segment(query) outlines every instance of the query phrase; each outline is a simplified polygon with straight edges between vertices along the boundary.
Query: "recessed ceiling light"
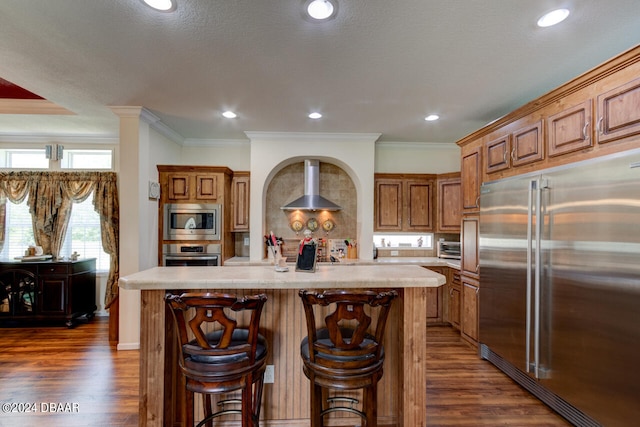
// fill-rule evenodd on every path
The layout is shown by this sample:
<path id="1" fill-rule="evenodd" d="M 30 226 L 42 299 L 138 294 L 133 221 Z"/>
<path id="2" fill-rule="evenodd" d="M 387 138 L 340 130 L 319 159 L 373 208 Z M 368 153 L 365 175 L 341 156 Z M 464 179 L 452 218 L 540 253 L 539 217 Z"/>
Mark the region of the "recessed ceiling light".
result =
<path id="1" fill-rule="evenodd" d="M 309 16 L 316 20 L 325 20 L 329 18 L 334 14 L 335 10 L 334 4 L 329 0 L 312 0 L 307 6 L 307 12 Z"/>
<path id="2" fill-rule="evenodd" d="M 434 121 L 439 119 L 439 116 L 435 114 L 432 114 L 425 117 L 425 121 Z"/>
<path id="3" fill-rule="evenodd" d="M 547 27 L 555 25 L 563 21 L 569 16 L 570 12 L 568 9 L 559 9 L 548 12 L 544 15 L 536 22 L 539 27 Z"/>
<path id="4" fill-rule="evenodd" d="M 169 12 L 175 10 L 176 6 L 176 0 L 143 0 L 144 3 L 156 10 L 165 12 Z"/>
<path id="5" fill-rule="evenodd" d="M 222 113 L 223 117 L 231 119 L 237 117 L 237 114 L 232 111 L 228 111 L 230 110 L 226 111 L 225 111 Z"/>
<path id="6" fill-rule="evenodd" d="M 313 112 L 308 115 L 309 118 L 314 119 L 320 119 L 322 116 L 323 115 L 317 112 Z"/>

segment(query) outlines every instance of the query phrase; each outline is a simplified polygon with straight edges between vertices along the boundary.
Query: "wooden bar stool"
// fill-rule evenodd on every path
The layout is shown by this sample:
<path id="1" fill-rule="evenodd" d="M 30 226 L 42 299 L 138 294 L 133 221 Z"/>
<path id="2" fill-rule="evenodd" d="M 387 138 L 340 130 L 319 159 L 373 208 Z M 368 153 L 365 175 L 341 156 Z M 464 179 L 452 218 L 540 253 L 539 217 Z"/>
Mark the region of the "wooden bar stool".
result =
<path id="1" fill-rule="evenodd" d="M 179 367 L 186 380 L 186 426 L 193 427 L 194 409 L 194 393 L 203 394 L 205 417 L 197 426 L 212 425 L 212 420 L 219 416 L 229 414 L 241 414 L 242 427 L 258 427 L 264 375 L 268 350 L 266 340 L 258 332 L 261 313 L 268 296 L 264 294 L 239 298 L 234 295 L 218 293 L 184 293 L 180 295 L 168 294 L 165 299 L 172 311 L 176 326 L 179 348 Z M 211 395 L 229 393 L 241 389 L 241 402 L 237 400 L 222 400 L 222 409 L 213 413 Z M 251 316 L 247 328 L 238 328 L 238 320 L 241 311 L 251 311 Z M 216 330 L 207 333 L 202 329 L 203 323 L 215 326 Z M 242 403 L 240 409 L 226 409 L 228 403 Z"/>
<path id="2" fill-rule="evenodd" d="M 398 296 L 396 291 L 373 292 L 375 291 L 329 290 L 319 293 L 300 289 L 299 294 L 302 300 L 306 318 L 308 335 L 302 340 L 300 350 L 304 365 L 303 370 L 310 382 L 310 397 L 311 427 L 322 427 L 324 415 L 336 411 L 345 411 L 359 415 L 364 419 L 366 427 L 377 427 L 377 384 L 383 374 L 384 350 L 382 345 L 387 317 L 393 300 Z M 361 409 L 356 408 L 358 401 L 352 398 L 334 397 L 329 399 L 326 406 L 322 396 L 322 388 L 336 390 L 350 390 L 363 389 Z M 324 319 L 324 324 L 319 327 L 316 322 L 316 310 L 328 306 L 331 311 Z M 375 328 L 371 328 L 371 317 L 365 312 L 365 305 L 379 312 Z"/>

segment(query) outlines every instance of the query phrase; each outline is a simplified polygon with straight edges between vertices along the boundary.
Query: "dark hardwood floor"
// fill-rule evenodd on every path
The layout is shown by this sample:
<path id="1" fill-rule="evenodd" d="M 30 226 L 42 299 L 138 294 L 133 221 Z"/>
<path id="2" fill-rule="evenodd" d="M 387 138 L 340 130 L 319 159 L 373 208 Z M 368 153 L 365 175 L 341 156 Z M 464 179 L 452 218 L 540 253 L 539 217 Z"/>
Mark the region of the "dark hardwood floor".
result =
<path id="1" fill-rule="evenodd" d="M 463 426 L 486 427 L 505 426 L 570 426 L 571 424 L 525 390 L 487 361 L 481 360 L 477 354 L 477 348 L 465 342 L 453 328 L 445 326 L 428 327 L 427 340 L 429 348 L 427 363 L 427 423 L 428 427 L 447 426 Z"/>
<path id="2" fill-rule="evenodd" d="M 0 328 L 0 401 L 5 405 L 0 415 L 0 427 L 35 427 L 136 426 L 138 422 L 138 351 L 118 351 L 108 343 L 108 319 L 97 318 L 87 324 L 82 324 L 73 329 L 62 327 L 30 328 Z M 475 348 L 464 342 L 452 328 L 436 326 L 428 329 L 429 356 L 428 361 L 428 426 L 568 426 L 569 424 L 486 361 L 478 359 Z M 15 412 L 5 412 L 7 403 Z M 34 409 L 38 412 L 23 412 Z"/>
<path id="3" fill-rule="evenodd" d="M 0 400 L 4 406 L 0 418 L 0 427 L 21 427 L 42 426 L 47 427 L 138 426 L 138 401 L 139 351 L 118 351 L 108 342 L 108 318 L 96 318 L 86 324 L 79 324 L 74 330 L 65 327 L 15 328 L 0 328 Z M 17 412 L 5 412 L 7 404 L 15 404 L 10 409 Z"/>

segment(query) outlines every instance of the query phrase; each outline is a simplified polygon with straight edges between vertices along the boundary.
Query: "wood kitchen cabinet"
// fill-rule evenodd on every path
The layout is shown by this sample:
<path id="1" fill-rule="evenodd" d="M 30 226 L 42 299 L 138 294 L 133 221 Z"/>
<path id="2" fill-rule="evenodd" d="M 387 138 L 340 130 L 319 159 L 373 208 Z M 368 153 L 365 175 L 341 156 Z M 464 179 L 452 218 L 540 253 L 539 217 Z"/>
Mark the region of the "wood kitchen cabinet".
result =
<path id="1" fill-rule="evenodd" d="M 592 116 L 593 104 L 591 99 L 584 100 L 584 102 L 561 111 L 550 116 L 547 121 L 548 156 L 553 157 L 589 148 L 593 146 L 592 129 Z"/>
<path id="2" fill-rule="evenodd" d="M 462 205 L 463 212 L 475 212 L 479 210 L 479 201 L 482 169 L 481 168 L 482 146 L 480 142 L 463 146 L 461 150 L 462 157 L 461 161 Z"/>
<path id="3" fill-rule="evenodd" d="M 596 127 L 598 143 L 602 144 L 624 139 L 640 134 L 640 78 L 638 78 L 599 95 L 597 99 L 598 108 L 597 113 L 598 118 Z"/>
<path id="4" fill-rule="evenodd" d="M 461 199 L 462 195 L 461 182 L 461 175 L 458 171 L 457 173 L 444 174 L 438 175 L 437 182 L 437 231 L 442 233 L 453 232 L 459 233 L 461 226 Z"/>
<path id="5" fill-rule="evenodd" d="M 233 223 L 232 224 L 232 231 L 241 232 L 249 232 L 249 221 L 250 179 L 249 172 L 234 172 L 231 184 L 231 196 Z"/>
<path id="6" fill-rule="evenodd" d="M 486 164 L 486 172 L 491 173 L 518 166 L 540 161 L 544 159 L 544 142 L 542 121 L 540 120 L 533 124 L 527 125 L 507 134 L 501 135 L 497 138 L 490 141 L 486 144 L 485 152 Z"/>
<path id="7" fill-rule="evenodd" d="M 473 344 L 477 345 L 479 334 L 479 330 L 478 326 L 479 322 L 479 282 L 475 279 L 461 275 L 461 287 L 462 291 L 461 298 L 462 307 L 461 312 L 461 317 L 460 328 L 462 337 Z"/>
<path id="8" fill-rule="evenodd" d="M 158 207 L 158 265 L 162 265 L 163 261 L 162 256 L 163 244 L 170 243 L 208 244 L 212 241 L 164 241 L 164 213 L 166 204 L 192 204 L 215 203 L 221 206 L 220 232 L 221 258 L 222 263 L 235 255 L 235 243 L 232 233 L 235 226 L 248 227 L 248 198 L 246 204 L 232 206 L 232 183 L 233 171 L 227 167 L 221 166 L 160 165 L 157 166 L 161 191 Z M 248 174 L 245 183 L 237 188 L 248 191 Z M 232 211 L 235 206 L 239 207 L 240 214 L 236 216 Z"/>
<path id="9" fill-rule="evenodd" d="M 434 210 L 436 175 L 408 174 L 376 174 L 375 181 L 374 206 L 374 217 L 375 231 L 387 232 L 391 231 L 398 232 L 427 232 L 435 230 L 435 208 Z"/>
<path id="10" fill-rule="evenodd" d="M 95 258 L 76 261 L 53 262 L 49 261 L 21 262 L 17 261 L 0 262 L 0 320 L 13 320 L 64 321 L 67 326 L 73 326 L 79 317 L 92 318 L 96 309 L 96 299 Z"/>
<path id="11" fill-rule="evenodd" d="M 444 290 L 446 285 L 438 287 L 430 288 L 425 288 L 427 295 L 427 315 L 426 320 L 427 324 L 441 324 L 444 320 Z M 448 277 L 448 267 L 437 267 L 425 267 L 430 270 Z"/>
<path id="12" fill-rule="evenodd" d="M 465 215 L 462 220 L 462 230 L 461 237 L 462 249 L 461 268 L 462 274 L 476 278 L 479 278 L 479 215 Z"/>
<path id="13" fill-rule="evenodd" d="M 182 173 L 169 173 L 166 178 L 168 191 L 167 196 L 167 200 L 171 202 L 176 201 L 185 202 L 189 201 L 198 202 L 215 201 L 218 197 L 218 178 L 217 174 L 204 174 Z"/>
<path id="14" fill-rule="evenodd" d="M 447 315 L 444 320 L 450 323 L 455 328 L 459 330 L 461 323 L 461 309 L 462 305 L 461 300 L 462 288 L 460 270 L 450 269 L 450 279 L 447 284 L 447 309 L 446 311 Z"/>

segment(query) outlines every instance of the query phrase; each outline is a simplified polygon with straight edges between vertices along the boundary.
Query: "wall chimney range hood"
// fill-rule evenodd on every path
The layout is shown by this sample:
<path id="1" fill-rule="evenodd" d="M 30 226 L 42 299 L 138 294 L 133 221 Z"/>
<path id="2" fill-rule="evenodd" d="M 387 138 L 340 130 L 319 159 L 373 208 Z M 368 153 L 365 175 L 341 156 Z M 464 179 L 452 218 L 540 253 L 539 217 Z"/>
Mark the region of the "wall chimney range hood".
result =
<path id="1" fill-rule="evenodd" d="M 282 210 L 305 210 L 310 211 L 323 210 L 336 211 L 341 210 L 341 207 L 319 195 L 319 181 L 320 177 L 319 168 L 319 160 L 304 160 L 304 173 L 305 183 L 303 196 L 281 207 Z"/>

